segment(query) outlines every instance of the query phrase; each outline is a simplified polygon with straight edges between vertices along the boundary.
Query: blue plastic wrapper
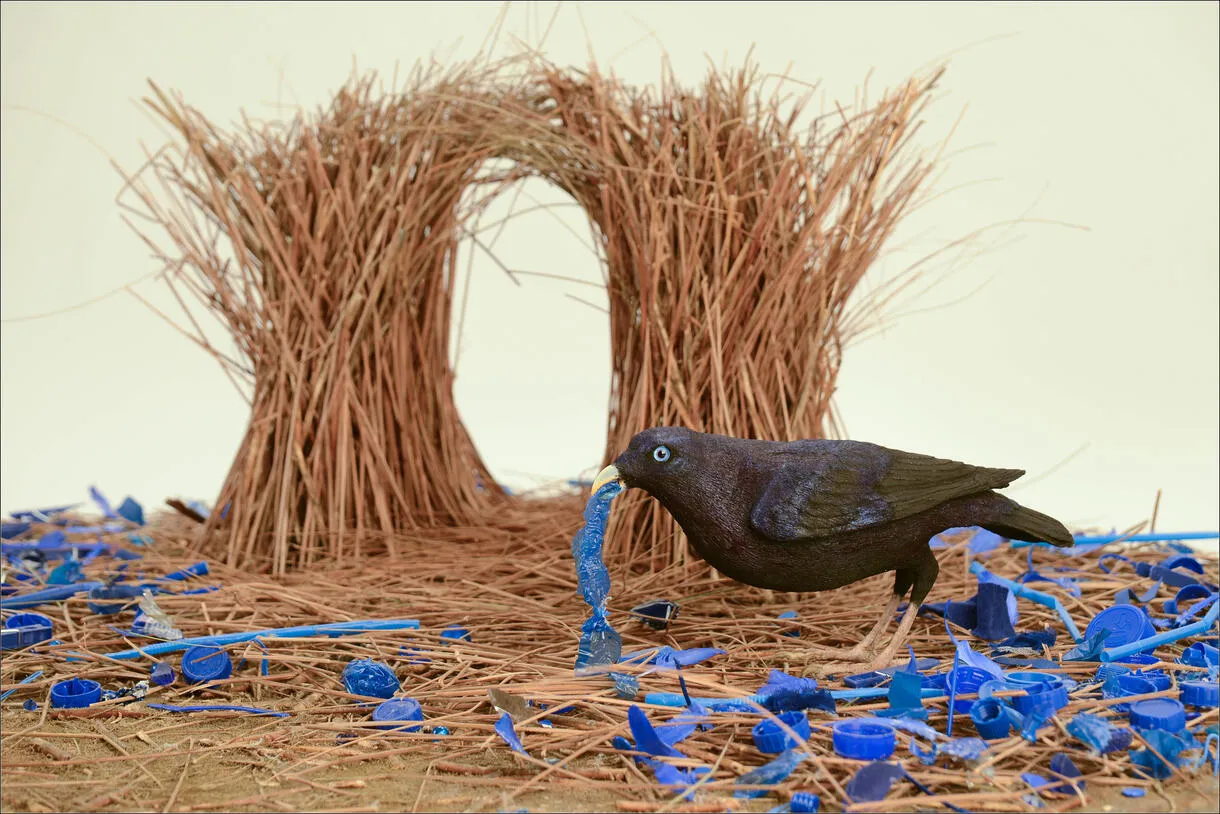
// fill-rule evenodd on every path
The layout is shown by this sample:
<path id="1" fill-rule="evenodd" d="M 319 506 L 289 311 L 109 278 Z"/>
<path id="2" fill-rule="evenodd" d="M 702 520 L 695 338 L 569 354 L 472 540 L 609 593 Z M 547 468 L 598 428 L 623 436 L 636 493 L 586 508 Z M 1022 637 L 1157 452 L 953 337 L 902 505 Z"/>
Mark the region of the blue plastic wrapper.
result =
<path id="1" fill-rule="evenodd" d="M 1002 648 L 1025 648 L 1040 651 L 1045 647 L 1050 647 L 1054 645 L 1057 639 L 1057 633 L 1053 628 L 1047 627 L 1039 631 L 1029 631 L 1018 633 L 993 646 L 993 650 L 998 650 Z"/>
<path id="2" fill-rule="evenodd" d="M 976 604 L 976 623 L 971 633 L 978 638 L 992 641 L 1009 639 L 1015 635 L 1014 624 L 1009 612 L 1009 598 L 1016 599 L 1007 587 L 993 583 L 980 580 Z"/>
<path id="3" fill-rule="evenodd" d="M 523 754 L 527 754 L 515 730 L 511 715 L 505 711 L 494 726 L 495 731 L 505 742 L 512 749 Z"/>
<path id="4" fill-rule="evenodd" d="M 135 524 L 141 526 L 145 524 L 144 512 L 142 506 L 128 495 L 120 505 L 116 511 L 118 516 Z"/>
<path id="5" fill-rule="evenodd" d="M 767 681 L 759 690 L 760 704 L 773 713 L 814 709 L 832 712 L 836 710 L 834 698 L 828 691 L 819 689 L 815 679 L 795 677 L 772 668 Z"/>
<path id="6" fill-rule="evenodd" d="M 108 519 L 118 519 L 118 515 L 114 511 L 106 497 L 94 486 L 90 486 L 89 491 L 91 497 L 103 514 Z"/>
<path id="7" fill-rule="evenodd" d="M 1050 771 L 1064 778 L 1072 779 L 1079 778 L 1083 775 L 1080 770 L 1067 754 L 1063 752 L 1056 752 L 1050 762 Z M 1086 783 L 1082 780 L 1075 782 L 1063 783 L 1049 790 L 1063 793 L 1073 793 L 1078 789 L 1083 791 Z"/>
<path id="8" fill-rule="evenodd" d="M 622 643 L 621 636 L 612 627 L 606 617 L 606 604 L 610 587 L 609 573 L 602 559 L 602 548 L 610 503 L 623 489 L 622 483 L 612 482 L 602 487 L 589 499 L 583 515 L 585 523 L 573 538 L 571 549 L 576 563 L 578 591 L 591 610 L 591 617 L 584 623 L 575 666 L 578 673 L 593 667 L 617 663 L 621 655 Z"/>
<path id="9" fill-rule="evenodd" d="M 1120 728 L 1101 716 L 1082 712 L 1073 717 L 1066 726 L 1067 733 L 1086 745 L 1093 752 L 1098 755 L 1125 750 L 1129 747 L 1133 738 L 1133 734 L 1130 729 Z"/>
<path id="10" fill-rule="evenodd" d="M 734 797 L 745 799 L 751 799 L 763 796 L 769 792 L 765 789 L 749 789 L 740 787 L 754 785 L 774 785 L 786 779 L 799 764 L 805 759 L 806 755 L 795 749 L 789 749 L 772 761 L 748 772 L 738 778 L 735 785 L 740 786 L 734 789 Z"/>
<path id="11" fill-rule="evenodd" d="M 652 766 L 656 780 L 663 785 L 677 790 L 684 799 L 689 800 L 693 798 L 694 786 L 702 776 L 707 775 L 711 771 L 709 767 L 702 766 L 684 770 L 662 762 L 654 761 Z"/>
<path id="12" fill-rule="evenodd" d="M 1183 765 L 1183 752 L 1199 749 L 1201 745 L 1185 732 L 1171 733 L 1163 730 L 1145 729 L 1140 731 L 1140 735 L 1160 756 L 1145 748 L 1132 753 L 1131 757 L 1136 773 L 1160 780 L 1171 776 L 1174 767 Z"/>
<path id="13" fill-rule="evenodd" d="M 1063 661 L 1094 662 L 1101 662 L 1101 652 L 1105 649 L 1105 642 L 1109 635 L 1110 631 L 1106 629 L 1101 629 L 1094 636 L 1082 642 L 1063 655 Z"/>
<path id="14" fill-rule="evenodd" d="M 609 674 L 615 686 L 617 696 L 621 699 L 626 700 L 632 700 L 639 694 L 639 681 L 638 677 L 623 673 L 613 672 Z"/>
<path id="15" fill-rule="evenodd" d="M 648 720 L 646 715 L 640 707 L 633 705 L 628 709 L 628 722 L 638 750 L 655 757 L 683 757 L 683 755 L 662 739 Z"/>
<path id="16" fill-rule="evenodd" d="M 900 765 L 879 761 L 874 761 L 859 769 L 848 782 L 845 788 L 846 794 L 853 803 L 875 802 L 885 799 L 894 783 L 905 776 L 905 771 Z"/>

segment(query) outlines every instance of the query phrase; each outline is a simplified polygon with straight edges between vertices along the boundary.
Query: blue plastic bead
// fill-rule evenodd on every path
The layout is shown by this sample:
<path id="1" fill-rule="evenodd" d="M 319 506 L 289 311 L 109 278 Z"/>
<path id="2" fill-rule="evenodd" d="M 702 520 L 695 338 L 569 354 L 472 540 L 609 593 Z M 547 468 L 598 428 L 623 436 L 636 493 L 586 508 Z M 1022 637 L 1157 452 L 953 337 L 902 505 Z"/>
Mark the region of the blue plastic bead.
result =
<path id="1" fill-rule="evenodd" d="M 446 736 L 450 734 L 450 730 L 444 726 L 436 726 L 431 729 L 431 734 L 443 736 Z"/>
<path id="2" fill-rule="evenodd" d="M 970 711 L 970 715 L 980 736 L 988 741 L 1006 737 L 1010 731 L 1011 723 L 1000 702 L 994 698 L 984 698 L 974 703 Z"/>
<path id="3" fill-rule="evenodd" d="M 799 742 L 793 740 L 791 736 L 770 719 L 764 719 L 753 727 L 752 734 L 756 749 L 765 754 L 778 754 L 800 745 L 810 737 L 811 731 L 806 713 L 802 711 L 784 711 L 775 716 L 800 737 Z"/>
<path id="4" fill-rule="evenodd" d="M 1215 681 L 1195 680 L 1182 682 L 1180 686 L 1179 699 L 1184 705 L 1203 708 L 1214 708 L 1220 706 L 1220 685 Z"/>
<path id="5" fill-rule="evenodd" d="M 412 698 L 391 698 L 381 703 L 374 711 L 372 717 L 374 721 L 383 721 L 387 722 L 400 721 L 424 721 L 424 716 L 418 701 Z M 420 731 L 421 726 L 395 726 L 391 724 L 385 724 L 378 728 L 385 730 L 401 729 L 410 732 Z"/>
<path id="6" fill-rule="evenodd" d="M 887 725 L 857 720 L 846 720 L 836 722 L 833 727 L 832 741 L 836 753 L 842 757 L 860 760 L 884 760 L 893 754 L 896 738 L 894 729 Z"/>
<path id="7" fill-rule="evenodd" d="M 1128 714 L 1131 725 L 1139 729 L 1158 729 L 1173 733 L 1181 731 L 1186 724 L 1186 713 L 1182 702 L 1168 698 L 1154 698 L 1131 703 Z"/>
<path id="8" fill-rule="evenodd" d="M 154 664 L 150 670 L 150 679 L 152 683 L 161 686 L 166 686 L 172 684 L 176 678 L 176 674 L 172 666 L 167 662 L 162 661 Z"/>
<path id="9" fill-rule="evenodd" d="M 232 661 L 228 653 L 214 646 L 196 645 L 186 650 L 182 658 L 182 672 L 187 681 L 191 683 L 200 683 L 228 678 L 232 673 L 233 666 Z"/>
<path id="10" fill-rule="evenodd" d="M 400 684 L 393 671 L 385 664 L 369 659 L 351 661 L 343 671 L 342 680 L 347 691 L 354 695 L 390 699 L 400 688 Z"/>
<path id="11" fill-rule="evenodd" d="M 54 684 L 51 689 L 51 707 L 56 708 L 82 708 L 87 707 L 101 700 L 102 691 L 99 683 L 88 679 L 73 678 Z"/>

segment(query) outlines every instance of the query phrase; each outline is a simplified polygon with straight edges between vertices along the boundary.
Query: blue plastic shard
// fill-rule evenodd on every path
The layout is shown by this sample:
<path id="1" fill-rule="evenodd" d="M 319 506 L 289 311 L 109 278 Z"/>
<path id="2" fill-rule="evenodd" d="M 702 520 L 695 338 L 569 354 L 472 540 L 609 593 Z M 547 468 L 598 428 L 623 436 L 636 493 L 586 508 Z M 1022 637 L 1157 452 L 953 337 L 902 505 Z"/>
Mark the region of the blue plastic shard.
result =
<path id="1" fill-rule="evenodd" d="M 696 701 L 692 703 L 690 709 L 680 714 L 667 723 L 656 726 L 655 731 L 661 741 L 671 747 L 683 740 L 699 728 L 702 723 L 708 719 L 708 710 Z"/>
<path id="2" fill-rule="evenodd" d="M 977 555 L 990 552 L 1000 546 L 1005 542 L 1004 538 L 992 532 L 982 528 L 974 527 L 974 533 L 969 542 L 969 550 L 972 555 Z"/>
<path id="3" fill-rule="evenodd" d="M 845 788 L 846 793 L 852 803 L 876 802 L 885 799 L 894 783 L 905 776 L 905 771 L 901 766 L 883 761 L 875 761 L 860 768 L 848 782 Z"/>
<path id="4" fill-rule="evenodd" d="M 692 799 L 696 785 L 702 776 L 711 772 L 710 768 L 702 766 L 686 770 L 680 769 L 671 765 L 657 761 L 652 766 L 657 782 L 663 785 L 677 790 L 682 798 L 688 800 Z"/>
<path id="5" fill-rule="evenodd" d="M 1049 768 L 1051 772 L 1069 780 L 1073 780 L 1082 776 L 1081 771 L 1065 752 L 1057 752 L 1052 757 Z M 1077 790 L 1084 791 L 1085 783 L 1082 779 L 1076 782 L 1063 783 L 1049 790 L 1063 793 L 1073 793 Z"/>
<path id="6" fill-rule="evenodd" d="M 89 491 L 91 497 L 100 510 L 107 519 L 118 519 L 118 515 L 114 511 L 106 497 L 94 486 L 90 486 Z"/>
<path id="7" fill-rule="evenodd" d="M 1207 609 L 1216 602 L 1220 594 L 1212 593 L 1211 595 L 1194 603 L 1187 609 L 1176 616 L 1171 624 L 1173 628 L 1181 627 L 1193 620 L 1195 616 Z"/>
<path id="8" fill-rule="evenodd" d="M 120 505 L 116 511 L 118 516 L 139 526 L 143 526 L 145 522 L 143 508 L 140 504 L 128 495 Z"/>
<path id="9" fill-rule="evenodd" d="M 768 793 L 767 789 L 754 789 L 742 788 L 743 786 L 766 785 L 774 785 L 786 779 L 792 772 L 805 758 L 806 754 L 794 748 L 786 751 L 771 762 L 747 772 L 739 777 L 735 784 L 734 796 L 738 798 L 749 799 L 760 797 Z"/>
<path id="10" fill-rule="evenodd" d="M 505 711 L 494 726 L 495 731 L 505 742 L 513 750 L 524 754 L 528 754 L 524 748 L 515 730 L 511 715 Z"/>
<path id="11" fill-rule="evenodd" d="M 976 610 L 977 621 L 972 633 L 975 637 L 991 641 L 1007 639 L 1015 635 L 1013 623 L 1009 616 L 1008 599 L 1014 596 L 1006 587 L 989 582 L 979 581 Z"/>
<path id="12" fill-rule="evenodd" d="M 1003 678 L 1003 669 L 991 659 L 979 653 L 971 648 L 969 642 L 960 638 L 956 643 L 956 655 L 962 664 L 979 669 L 997 678 Z"/>
<path id="13" fill-rule="evenodd" d="M 1063 661 L 1084 662 L 1100 662 L 1105 648 L 1105 641 L 1110 633 L 1109 629 L 1101 629 L 1094 636 L 1071 649 L 1062 657 Z"/>
<path id="14" fill-rule="evenodd" d="M 1122 793 L 1125 797 L 1132 798 L 1139 798 L 1145 796 L 1146 790 L 1139 787 L 1125 787 L 1122 789 Z"/>
<path id="15" fill-rule="evenodd" d="M 886 718 L 891 714 L 907 717 L 914 717 L 926 719 L 927 713 L 922 704 L 922 678 L 919 674 L 906 671 L 896 672 L 893 677 L 889 689 L 888 698 L 890 705 Z"/>
<path id="16" fill-rule="evenodd" d="M 1040 651 L 1045 647 L 1050 647 L 1054 645 L 1057 638 L 1057 633 L 1053 628 L 1047 627 L 1039 631 L 1029 631 L 1018 633 L 999 643 L 995 648 L 1028 648 Z"/>
<path id="17" fill-rule="evenodd" d="M 628 674 L 612 672 L 609 674 L 615 686 L 617 696 L 621 699 L 628 700 L 634 699 L 639 694 L 639 681 L 638 677 Z"/>
<path id="18" fill-rule="evenodd" d="M 664 742 L 648 720 L 646 715 L 640 707 L 633 705 L 628 709 L 628 721 L 632 734 L 635 739 L 638 750 L 655 757 L 684 757 L 681 753 Z"/>
<path id="19" fill-rule="evenodd" d="M 6 522 L 0 523 L 0 539 L 4 539 L 8 540 L 15 539 L 27 532 L 32 527 L 29 522 L 18 521 L 16 522 Z"/>
<path id="20" fill-rule="evenodd" d="M 146 707 L 165 711 L 185 713 L 215 711 L 224 711 L 243 712 L 256 715 L 264 715 L 272 717 L 289 717 L 290 713 L 248 706 L 216 704 L 183 706 L 157 703 L 147 703 Z"/>
<path id="21" fill-rule="evenodd" d="M 81 562 L 74 557 L 66 560 L 52 571 L 47 580 L 47 585 L 71 585 L 80 582 L 83 578 L 83 573 L 81 569 Z"/>
<path id="22" fill-rule="evenodd" d="M 1158 779 L 1165 779 L 1173 773 L 1173 768 L 1183 766 L 1183 752 L 1201 748 L 1199 743 L 1185 731 L 1175 733 L 1154 729 L 1142 729 L 1140 735 L 1156 753 L 1146 748 L 1132 753 L 1131 758 L 1139 773 Z"/>
<path id="23" fill-rule="evenodd" d="M 1016 596 L 1011 587 L 999 578 L 984 569 L 982 572 L 976 575 L 980 592 L 983 584 L 1000 585 L 1008 589 L 1009 593 L 1006 597 L 1005 601 L 1010 621 L 1014 627 L 1018 623 L 1019 613 Z M 977 591 L 975 597 L 971 600 L 977 603 L 978 599 Z"/>
<path id="24" fill-rule="evenodd" d="M 1117 727 L 1107 719 L 1099 715 L 1081 712 L 1074 716 L 1065 727 L 1070 735 L 1086 745 L 1093 753 L 1098 755 L 1127 750 L 1134 736 L 1130 729 Z"/>

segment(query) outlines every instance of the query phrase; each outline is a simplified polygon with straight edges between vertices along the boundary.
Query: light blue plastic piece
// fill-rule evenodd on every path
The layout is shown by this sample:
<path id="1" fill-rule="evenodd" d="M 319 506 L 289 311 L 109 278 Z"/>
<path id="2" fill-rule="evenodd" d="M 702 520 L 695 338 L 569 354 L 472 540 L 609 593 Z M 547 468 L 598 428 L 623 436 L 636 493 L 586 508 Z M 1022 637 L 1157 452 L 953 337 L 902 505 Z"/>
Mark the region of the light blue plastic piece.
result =
<path id="1" fill-rule="evenodd" d="M 1023 584 L 997 576 L 988 571 L 981 563 L 975 561 L 970 564 L 970 572 L 976 575 L 989 574 L 988 579 L 1009 588 L 1016 595 L 1055 610 L 1075 642 L 1082 642 L 1082 637 L 1071 616 L 1058 598 L 1030 588 Z"/>
<path id="2" fill-rule="evenodd" d="M 185 650 L 195 645 L 207 645 L 220 646 L 244 642 L 263 637 L 284 638 L 332 637 L 384 630 L 418 629 L 421 623 L 415 619 L 392 619 L 388 620 L 369 620 L 280 628 L 189 638 L 168 642 L 159 642 L 135 649 L 106 654 L 107 658 L 122 660 L 135 658 L 145 655 L 157 655 Z"/>
<path id="3" fill-rule="evenodd" d="M 1220 603 L 1213 603 L 1207 613 L 1202 619 L 1177 629 L 1163 632 L 1129 644 L 1103 650 L 1100 657 L 1104 663 L 1120 660 L 1135 653 L 1150 650 L 1165 644 L 1175 642 L 1185 638 L 1205 633 L 1215 624 L 1220 614 Z"/>
<path id="4" fill-rule="evenodd" d="M 102 582 L 91 581 L 55 586 L 20 596 L 11 597 L 0 600 L 0 609 L 7 610 L 27 609 L 46 603 L 67 599 L 81 592 L 88 592 L 95 588 L 104 586 Z"/>
<path id="5" fill-rule="evenodd" d="M 1143 542 L 1162 542 L 1215 539 L 1220 536 L 1220 532 L 1182 532 L 1180 533 L 1163 533 L 1143 534 L 1126 536 L 1119 534 L 1074 537 L 1074 545 L 1101 544 L 1120 542 L 1138 543 Z M 1050 547 L 1049 543 L 1042 542 L 1034 543 L 1022 541 L 1011 541 L 1011 547 L 1016 548 L 1034 546 Z"/>
<path id="6" fill-rule="evenodd" d="M 727 706 L 742 709 L 749 709 L 750 703 L 762 705 L 762 698 L 758 694 L 734 698 L 692 698 L 692 700 L 714 711 Z M 836 701 L 881 698 L 886 698 L 889 687 L 872 687 L 829 691 L 831 695 Z M 687 706 L 686 698 L 680 693 L 655 692 L 646 694 L 644 703 L 658 706 L 681 707 Z M 947 692 L 941 688 L 927 687 L 921 689 L 921 697 L 925 699 L 947 697 Z"/>

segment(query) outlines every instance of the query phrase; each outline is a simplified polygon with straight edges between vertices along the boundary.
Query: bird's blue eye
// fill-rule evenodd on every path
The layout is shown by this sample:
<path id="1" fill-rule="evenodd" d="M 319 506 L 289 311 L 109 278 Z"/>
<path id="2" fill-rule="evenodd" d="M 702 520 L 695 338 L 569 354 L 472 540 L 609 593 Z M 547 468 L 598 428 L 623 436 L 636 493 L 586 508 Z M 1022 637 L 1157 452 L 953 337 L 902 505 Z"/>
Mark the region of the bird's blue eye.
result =
<path id="1" fill-rule="evenodd" d="M 653 452 L 653 456 L 655 461 L 662 463 L 666 462 L 671 456 L 670 450 L 666 446 L 662 445 L 655 448 Z"/>

